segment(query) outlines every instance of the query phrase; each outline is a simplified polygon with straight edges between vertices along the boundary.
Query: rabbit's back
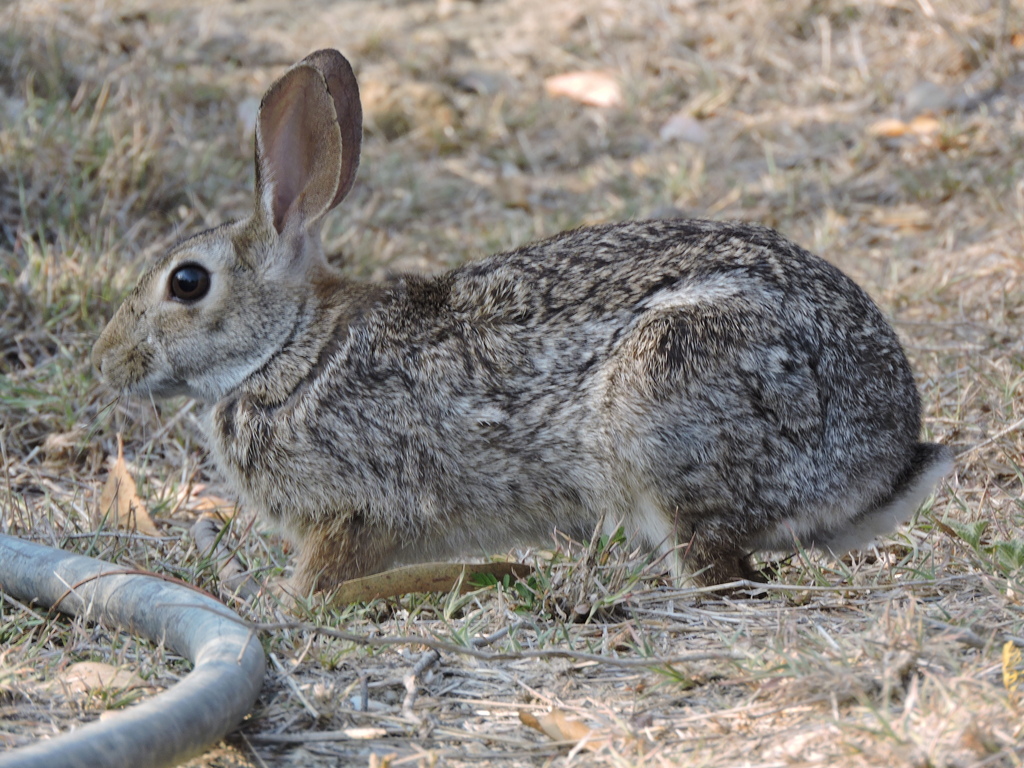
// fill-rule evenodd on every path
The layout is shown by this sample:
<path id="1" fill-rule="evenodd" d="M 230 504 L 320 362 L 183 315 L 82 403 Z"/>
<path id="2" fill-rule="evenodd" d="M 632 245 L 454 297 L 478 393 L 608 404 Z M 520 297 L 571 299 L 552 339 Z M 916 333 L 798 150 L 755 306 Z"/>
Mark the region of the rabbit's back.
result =
<path id="1" fill-rule="evenodd" d="M 790 546 L 796 534 L 813 544 L 850 511 L 869 508 L 891 495 L 909 466 L 920 428 L 920 404 L 910 367 L 895 334 L 871 299 L 841 271 L 764 227 L 696 221 L 645 222 L 577 231 L 465 269 L 466 284 L 486 286 L 469 293 L 465 306 L 488 306 L 476 296 L 517 294 L 514 301 L 494 301 L 531 319 L 522 334 L 535 339 L 550 399 L 563 399 L 576 415 L 577 440 L 605 459 L 604 472 L 634 497 L 653 497 L 655 506 L 679 511 L 674 527 L 684 541 L 698 525 L 706 529 L 719 520 L 723 538 L 746 540 L 750 546 Z M 557 408 L 540 408 L 536 418 L 554 420 Z"/>

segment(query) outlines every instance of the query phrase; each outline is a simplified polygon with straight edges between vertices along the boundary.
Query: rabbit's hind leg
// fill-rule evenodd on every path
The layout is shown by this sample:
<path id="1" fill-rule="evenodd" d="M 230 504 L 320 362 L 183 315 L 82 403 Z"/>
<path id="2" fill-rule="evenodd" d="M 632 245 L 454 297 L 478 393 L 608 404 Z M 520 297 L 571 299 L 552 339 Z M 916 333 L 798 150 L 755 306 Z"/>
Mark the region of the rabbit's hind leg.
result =
<path id="1" fill-rule="evenodd" d="M 764 584 L 768 578 L 751 564 L 750 551 L 736 545 L 737 536 L 725 536 L 713 526 L 694 526 L 685 522 L 690 516 L 682 514 L 678 505 L 673 515 L 666 515 L 664 508 L 654 504 L 650 496 L 642 497 L 637 506 L 637 519 L 641 524 L 640 531 L 654 551 L 668 556 L 674 580 L 680 585 L 687 580 L 700 587 L 713 586 L 743 580 Z"/>
<path id="2" fill-rule="evenodd" d="M 747 581 L 757 583 L 767 583 L 766 575 L 752 566 L 749 553 L 736 547 L 718 542 L 702 542 L 699 536 L 694 536 L 687 545 L 683 545 L 679 557 L 682 565 L 690 575 L 690 579 L 698 586 L 705 587 L 727 584 L 739 581 Z"/>
<path id="3" fill-rule="evenodd" d="M 295 573 L 291 580 L 291 588 L 297 594 L 308 595 L 315 591 L 332 589 L 345 581 L 379 572 L 391 566 L 397 546 L 394 538 L 387 529 L 366 524 L 358 517 L 347 517 L 340 520 L 324 521 L 310 525 L 300 538 Z"/>

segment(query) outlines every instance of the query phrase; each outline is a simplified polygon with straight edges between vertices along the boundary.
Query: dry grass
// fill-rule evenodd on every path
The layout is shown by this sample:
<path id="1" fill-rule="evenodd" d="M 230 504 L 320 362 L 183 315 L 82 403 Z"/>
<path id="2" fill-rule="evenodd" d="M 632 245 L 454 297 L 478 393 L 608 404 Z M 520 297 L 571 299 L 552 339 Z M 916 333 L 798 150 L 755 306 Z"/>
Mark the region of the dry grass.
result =
<path id="1" fill-rule="evenodd" d="M 660 765 L 1020 766 L 1024 760 L 1021 692 L 1003 687 L 999 649 L 1024 632 L 1024 12 L 1013 0 L 791 0 L 785 3 L 543 0 L 343 2 L 67 3 L 27 0 L 0 11 L 0 529 L 79 552 L 169 573 L 216 591 L 216 577 L 185 536 L 204 495 L 221 493 L 196 443 L 195 412 L 182 404 L 111 403 L 87 364 L 90 344 L 145 260 L 182 232 L 242 214 L 250 203 L 252 117 L 259 94 L 285 66 L 316 47 L 337 46 L 354 61 L 366 97 L 367 133 L 360 182 L 327 231 L 328 250 L 363 276 L 389 269 L 432 271 L 580 223 L 676 212 L 766 222 L 839 264 L 876 296 L 904 336 L 926 401 L 928 433 L 960 452 L 956 474 L 909 528 L 842 562 L 797 556 L 782 565 L 778 582 L 762 599 L 735 599 L 666 588 L 619 542 L 545 564 L 530 592 L 486 590 L 464 596 L 415 596 L 329 613 L 311 606 L 304 624 L 264 632 L 273 667 L 257 712 L 223 747 L 194 763 L 208 766 L 545 764 Z M 131 638 L 0 600 L 0 745 L 14 747 L 122 705 L 146 690 L 72 695 L 41 685 L 71 662 L 89 659 L 132 667 L 156 690 L 184 672 L 180 661 Z M 97 520 L 97 500 L 117 430 L 163 538 L 142 538 L 112 531 Z M 575 69 L 607 69 L 624 87 L 625 106 L 600 110 L 544 95 L 543 77 Z M 577 714 L 612 739 L 595 753 L 554 745 L 518 722 L 518 709 L 540 712 L 552 705 Z M 288 555 L 242 513 L 230 540 L 261 575 L 280 571 Z M 370 647 L 315 631 L 314 625 L 375 637 L 424 636 L 507 656 L 487 659 L 445 651 L 434 661 L 420 644 Z M 648 667 L 507 655 L 531 648 L 651 659 Z M 931 109 L 939 123 L 894 138 L 872 134 L 881 118 L 911 119 Z M 677 111 L 697 121 L 698 141 L 659 138 L 659 129 Z M 235 607 L 256 623 L 278 622 L 276 607 L 268 601 Z M 384 729 L 366 741 L 339 732 L 360 725 Z M 707 660 L 669 664 L 664 658 L 708 651 Z"/>

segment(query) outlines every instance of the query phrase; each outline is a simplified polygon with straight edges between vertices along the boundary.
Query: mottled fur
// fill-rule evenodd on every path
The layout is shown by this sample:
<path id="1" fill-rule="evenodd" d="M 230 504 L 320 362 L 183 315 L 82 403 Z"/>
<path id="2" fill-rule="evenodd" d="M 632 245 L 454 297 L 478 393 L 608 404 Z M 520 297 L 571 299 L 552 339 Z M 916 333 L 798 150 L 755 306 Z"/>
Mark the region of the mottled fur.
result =
<path id="1" fill-rule="evenodd" d="M 358 93 L 346 61 L 334 52 L 318 52 L 285 75 L 265 97 L 257 140 L 257 205 L 253 217 L 179 243 L 143 279 L 96 344 L 94 361 L 106 380 L 125 393 L 189 394 L 207 402 L 206 430 L 214 460 L 248 502 L 292 534 L 300 548 L 296 587 L 308 591 L 404 562 L 489 553 L 549 540 L 553 529 L 586 538 L 600 520 L 621 521 L 653 550 L 678 549 L 681 567 L 712 583 L 751 573 L 745 559 L 751 551 L 806 545 L 835 548 L 860 544 L 906 519 L 950 465 L 946 448 L 919 442 L 921 403 L 897 336 L 868 296 L 839 270 L 764 227 L 701 221 L 645 221 L 576 230 L 433 277 L 397 277 L 382 284 L 355 283 L 327 265 L 319 241 L 320 219 L 350 188 L 358 160 Z M 212 274 L 210 294 L 193 304 L 167 296 L 168 276 L 183 263 L 201 264 Z"/>

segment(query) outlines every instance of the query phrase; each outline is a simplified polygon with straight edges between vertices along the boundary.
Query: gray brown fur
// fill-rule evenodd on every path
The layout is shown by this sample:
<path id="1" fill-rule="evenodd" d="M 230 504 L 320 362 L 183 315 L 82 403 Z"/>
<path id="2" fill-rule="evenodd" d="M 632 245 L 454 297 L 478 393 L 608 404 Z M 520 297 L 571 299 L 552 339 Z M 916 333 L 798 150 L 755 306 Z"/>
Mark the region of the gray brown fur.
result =
<path id="1" fill-rule="evenodd" d="M 327 265 L 319 241 L 319 222 L 351 186 L 358 160 L 358 94 L 348 63 L 336 52 L 318 52 L 285 75 L 265 97 L 257 143 L 257 203 L 253 218 L 207 232 L 178 245 L 147 273 L 96 344 L 94 363 L 111 386 L 127 393 L 188 394 L 209 402 L 206 425 L 212 457 L 245 499 L 292 535 L 300 545 L 296 587 L 305 592 L 406 562 L 495 552 L 550 541 L 554 529 L 585 538 L 599 521 L 620 522 L 653 550 L 677 549 L 679 567 L 710 583 L 750 575 L 746 555 L 759 549 L 790 549 L 797 543 L 839 550 L 860 545 L 909 517 L 950 465 L 946 448 L 919 442 L 921 406 L 910 368 L 894 331 L 867 295 L 839 270 L 764 227 L 701 221 L 643 221 L 576 230 L 430 278 L 405 276 L 379 284 L 355 283 Z M 205 265 L 213 277 L 209 296 L 193 305 L 168 298 L 167 277 L 185 262 Z"/>

